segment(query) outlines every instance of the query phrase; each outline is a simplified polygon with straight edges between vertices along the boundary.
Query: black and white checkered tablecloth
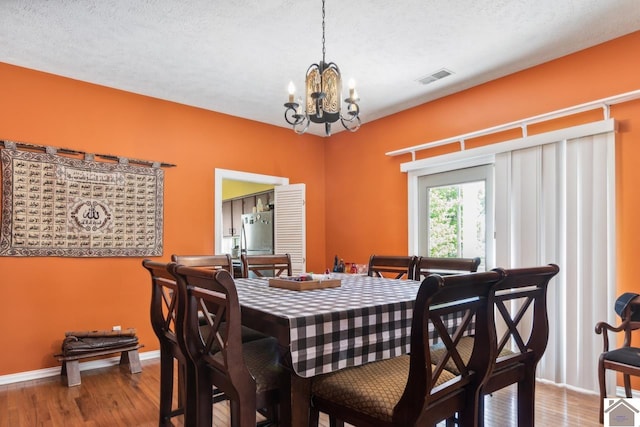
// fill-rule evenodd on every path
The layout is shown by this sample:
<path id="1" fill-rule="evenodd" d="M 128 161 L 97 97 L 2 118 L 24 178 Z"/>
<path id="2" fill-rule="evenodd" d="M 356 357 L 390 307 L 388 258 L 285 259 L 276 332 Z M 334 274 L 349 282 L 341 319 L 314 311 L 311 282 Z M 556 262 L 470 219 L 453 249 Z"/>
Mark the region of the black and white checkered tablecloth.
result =
<path id="1" fill-rule="evenodd" d="M 240 304 L 257 310 L 266 312 L 289 320 L 291 341 L 290 346 L 291 357 L 294 370 L 300 377 L 309 377 L 369 362 L 409 353 L 411 325 L 414 304 L 420 282 L 409 280 L 397 280 L 364 276 L 343 275 L 341 287 L 315 290 L 299 291 L 270 287 L 267 279 L 236 279 L 237 288 Z M 459 319 L 451 315 L 450 323 L 453 328 Z"/>

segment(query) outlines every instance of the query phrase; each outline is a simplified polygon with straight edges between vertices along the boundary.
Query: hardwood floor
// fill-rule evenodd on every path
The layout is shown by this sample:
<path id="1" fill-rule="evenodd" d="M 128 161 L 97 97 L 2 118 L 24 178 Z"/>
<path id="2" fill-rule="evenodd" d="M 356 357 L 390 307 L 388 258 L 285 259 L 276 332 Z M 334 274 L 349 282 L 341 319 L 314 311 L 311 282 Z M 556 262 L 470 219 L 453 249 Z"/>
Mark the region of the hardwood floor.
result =
<path id="1" fill-rule="evenodd" d="M 64 386 L 57 377 L 0 386 L 0 427 L 78 426 L 107 427 L 158 426 L 159 361 L 142 361 L 143 371 L 139 374 L 130 374 L 126 369 L 117 366 L 81 372 L 82 385 L 70 388 Z M 598 396 L 585 394 L 546 384 L 537 384 L 536 425 L 557 427 L 598 426 Z M 516 426 L 516 403 L 515 388 L 511 387 L 497 392 L 486 398 L 486 427 Z M 214 426 L 229 426 L 227 406 L 225 402 L 216 404 L 214 412 Z M 175 417 L 174 426 L 179 427 L 183 426 L 181 417 Z M 322 414 L 321 427 L 328 427 L 327 417 Z"/>

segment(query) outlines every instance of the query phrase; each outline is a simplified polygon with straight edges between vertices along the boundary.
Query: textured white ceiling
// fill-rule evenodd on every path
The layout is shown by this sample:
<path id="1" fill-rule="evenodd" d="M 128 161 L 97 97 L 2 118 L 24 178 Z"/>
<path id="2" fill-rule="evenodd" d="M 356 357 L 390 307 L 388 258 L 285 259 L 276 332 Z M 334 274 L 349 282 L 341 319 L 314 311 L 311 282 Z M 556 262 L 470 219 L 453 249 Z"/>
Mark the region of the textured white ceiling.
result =
<path id="1" fill-rule="evenodd" d="M 0 0 L 0 61 L 12 64 L 285 127 L 283 113 L 290 79 L 301 89 L 307 66 L 321 59 L 321 0 Z M 367 122 L 570 53 L 640 29 L 640 0 L 326 0 L 326 60 L 338 63 L 345 81 L 356 79 L 363 122 Z M 454 75 L 425 86 L 416 80 L 443 68 L 453 71 Z M 322 126 L 312 125 L 309 132 L 323 134 Z"/>

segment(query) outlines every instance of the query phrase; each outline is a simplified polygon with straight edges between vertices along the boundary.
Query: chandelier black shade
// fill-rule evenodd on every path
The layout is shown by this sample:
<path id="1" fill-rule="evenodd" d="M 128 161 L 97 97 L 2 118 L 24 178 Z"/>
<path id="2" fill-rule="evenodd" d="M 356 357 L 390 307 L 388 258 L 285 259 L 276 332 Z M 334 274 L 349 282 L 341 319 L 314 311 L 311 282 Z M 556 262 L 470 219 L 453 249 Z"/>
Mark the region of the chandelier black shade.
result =
<path id="1" fill-rule="evenodd" d="M 341 103 L 342 81 L 339 68 L 334 62 L 326 63 L 325 58 L 325 1 L 322 0 L 322 60 L 317 64 L 312 64 L 307 71 L 305 81 L 305 100 L 294 101 L 295 89 L 293 82 L 289 82 L 289 99 L 285 106 L 285 120 L 291 125 L 296 133 L 302 134 L 307 131 L 311 122 L 325 125 L 325 132 L 327 136 L 331 135 L 331 124 L 339 120 L 346 129 L 353 132 L 359 129 L 361 122 L 359 114 L 358 98 L 352 81 L 349 86 L 349 97 L 344 100 L 347 106 L 345 115 L 341 113 Z"/>

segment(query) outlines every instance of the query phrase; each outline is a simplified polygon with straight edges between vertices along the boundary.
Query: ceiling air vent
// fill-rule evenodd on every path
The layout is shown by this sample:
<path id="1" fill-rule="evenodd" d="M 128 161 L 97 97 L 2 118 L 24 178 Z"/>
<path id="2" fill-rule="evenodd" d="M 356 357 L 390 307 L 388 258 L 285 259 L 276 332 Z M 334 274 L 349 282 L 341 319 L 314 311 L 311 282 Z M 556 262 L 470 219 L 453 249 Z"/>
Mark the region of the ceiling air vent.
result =
<path id="1" fill-rule="evenodd" d="M 436 81 L 451 75 L 453 74 L 453 72 L 444 68 L 433 73 L 418 79 L 417 81 L 420 83 L 425 85 Z"/>

